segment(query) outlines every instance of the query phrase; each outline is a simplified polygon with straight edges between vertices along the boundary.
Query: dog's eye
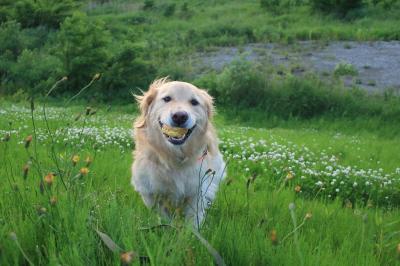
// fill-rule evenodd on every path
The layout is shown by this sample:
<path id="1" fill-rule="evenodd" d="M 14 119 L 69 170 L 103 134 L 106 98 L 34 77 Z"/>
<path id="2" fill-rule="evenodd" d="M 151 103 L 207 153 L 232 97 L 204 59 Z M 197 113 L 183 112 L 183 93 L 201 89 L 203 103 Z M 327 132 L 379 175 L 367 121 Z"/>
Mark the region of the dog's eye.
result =
<path id="1" fill-rule="evenodd" d="M 195 106 L 199 104 L 199 102 L 195 99 L 193 99 L 190 101 L 193 106 Z"/>
<path id="2" fill-rule="evenodd" d="M 163 102 L 167 102 L 171 101 L 171 97 L 169 96 L 165 96 L 167 97 L 161 98 L 165 101 Z"/>

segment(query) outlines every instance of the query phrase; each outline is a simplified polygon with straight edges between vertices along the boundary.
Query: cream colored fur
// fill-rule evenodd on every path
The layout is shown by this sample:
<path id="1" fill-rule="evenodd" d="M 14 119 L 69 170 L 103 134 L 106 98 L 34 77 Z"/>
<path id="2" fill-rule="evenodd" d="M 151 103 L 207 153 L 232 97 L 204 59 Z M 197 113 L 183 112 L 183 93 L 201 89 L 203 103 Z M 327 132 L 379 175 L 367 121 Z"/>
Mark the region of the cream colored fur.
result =
<path id="1" fill-rule="evenodd" d="M 164 78 L 155 81 L 150 85 L 149 90 L 141 96 L 137 96 L 141 114 L 134 123 L 134 138 L 135 142 L 134 161 L 132 168 L 132 184 L 141 195 L 146 206 L 157 209 L 166 217 L 171 218 L 175 215 L 182 214 L 185 218 L 193 221 L 194 225 L 198 228 L 201 224 L 205 216 L 205 210 L 214 199 L 220 182 L 224 178 L 225 164 L 218 148 L 218 140 L 212 122 L 212 118 L 214 111 L 212 98 L 204 91 L 188 83 L 168 80 Z M 170 143 L 162 133 L 159 122 L 168 123 L 170 114 L 178 111 L 186 111 L 189 115 L 190 122 L 196 125 L 184 144 L 176 145 Z M 190 103 L 191 99 L 196 99 L 199 104 L 195 106 Z M 166 103 L 163 99 L 168 95 L 172 100 Z M 206 151 L 208 155 L 202 155 Z"/>

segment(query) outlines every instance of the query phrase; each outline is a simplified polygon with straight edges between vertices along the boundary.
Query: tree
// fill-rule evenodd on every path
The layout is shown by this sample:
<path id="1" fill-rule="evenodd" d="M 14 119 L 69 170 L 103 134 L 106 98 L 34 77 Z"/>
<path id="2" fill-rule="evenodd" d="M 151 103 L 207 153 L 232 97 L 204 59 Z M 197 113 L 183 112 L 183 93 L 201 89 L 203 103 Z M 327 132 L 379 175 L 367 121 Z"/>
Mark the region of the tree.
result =
<path id="1" fill-rule="evenodd" d="M 311 7 L 315 10 L 317 10 L 326 13 L 331 13 L 338 16 L 343 17 L 344 17 L 351 11 L 362 7 L 363 5 L 363 0 L 310 0 Z"/>
<path id="2" fill-rule="evenodd" d="M 107 98 L 126 98 L 132 90 L 138 93 L 140 88 L 143 91 L 154 78 L 155 74 L 155 70 L 151 64 L 147 61 L 143 60 L 143 48 L 139 45 L 128 42 L 125 42 L 122 47 L 112 58 L 108 69 L 105 73 L 101 83 L 102 87 L 101 96 Z"/>
<path id="3" fill-rule="evenodd" d="M 20 0 L 15 2 L 15 19 L 20 22 L 23 27 L 30 27 L 45 26 L 51 28 L 58 28 L 65 18 L 71 15 L 73 11 L 77 8 L 78 4 L 76 1 L 72 0 L 55 1 L 53 0 Z"/>
<path id="4" fill-rule="evenodd" d="M 10 71 L 17 58 L 22 51 L 25 45 L 23 37 L 21 33 L 20 24 L 14 21 L 8 21 L 0 24 L 0 78 L 1 84 L 7 83 L 10 78 Z"/>
<path id="5" fill-rule="evenodd" d="M 56 81 L 62 77 L 62 65 L 57 57 L 37 51 L 24 50 L 18 58 L 17 63 L 13 66 L 11 76 L 15 89 L 21 89 L 31 96 L 36 95 L 44 95 Z"/>
<path id="6" fill-rule="evenodd" d="M 77 92 L 81 88 L 90 81 L 95 74 L 104 72 L 108 61 L 110 57 L 107 48 L 111 40 L 110 33 L 106 30 L 102 21 L 91 19 L 81 12 L 77 12 L 70 17 L 66 19 L 62 25 L 57 37 L 59 44 L 57 55 L 63 63 L 64 70 L 69 79 L 67 88 L 69 93 Z"/>

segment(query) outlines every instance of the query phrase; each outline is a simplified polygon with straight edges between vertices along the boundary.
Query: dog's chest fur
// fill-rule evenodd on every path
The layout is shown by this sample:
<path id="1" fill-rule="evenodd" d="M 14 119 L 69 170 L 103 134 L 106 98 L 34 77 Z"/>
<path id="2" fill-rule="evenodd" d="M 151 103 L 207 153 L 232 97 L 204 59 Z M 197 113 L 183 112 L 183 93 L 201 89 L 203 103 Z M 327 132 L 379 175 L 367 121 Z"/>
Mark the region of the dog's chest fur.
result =
<path id="1" fill-rule="evenodd" d="M 178 164 L 171 167 L 162 163 L 150 160 L 148 158 L 137 158 L 133 166 L 134 177 L 132 182 L 136 189 L 142 196 L 147 206 L 152 206 L 156 204 L 157 199 L 167 200 L 174 205 L 179 205 L 183 202 L 191 202 L 200 201 L 210 203 L 214 198 L 218 188 L 219 183 L 223 177 L 225 164 L 220 153 L 214 156 L 208 155 L 202 158 L 186 162 L 180 165 Z M 144 160 L 147 163 L 143 164 Z"/>

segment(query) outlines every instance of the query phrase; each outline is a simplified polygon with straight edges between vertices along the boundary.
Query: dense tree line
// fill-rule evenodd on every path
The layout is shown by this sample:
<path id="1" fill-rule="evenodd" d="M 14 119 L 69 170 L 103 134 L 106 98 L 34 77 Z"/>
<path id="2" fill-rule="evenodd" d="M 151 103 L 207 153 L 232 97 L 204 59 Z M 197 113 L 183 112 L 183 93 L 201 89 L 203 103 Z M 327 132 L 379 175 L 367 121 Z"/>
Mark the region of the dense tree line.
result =
<path id="1" fill-rule="evenodd" d="M 137 25 L 151 24 L 154 19 L 175 17 L 182 20 L 188 20 L 199 11 L 199 3 L 192 1 L 185 2 L 145 0 L 139 4 L 139 10 L 122 19 L 120 32 L 114 32 L 112 25 L 108 25 L 102 16 L 88 15 L 84 12 L 90 5 L 99 7 L 130 1 L 118 0 L 100 0 L 96 1 L 78 0 L 0 0 L 0 94 L 14 95 L 27 97 L 44 95 L 55 82 L 63 77 L 67 77 L 68 81 L 58 88 L 54 95 L 63 96 L 74 94 L 84 86 L 99 72 L 100 76 L 89 96 L 100 100 L 117 99 L 127 99 L 130 91 L 137 92 L 146 88 L 149 82 L 157 76 L 170 75 L 174 78 L 184 78 L 188 71 L 181 66 L 175 56 L 185 48 L 195 47 L 201 50 L 209 46 L 240 44 L 260 41 L 264 34 L 266 39 L 279 39 L 280 33 L 272 27 L 263 27 L 264 31 L 256 30 L 251 26 L 238 24 L 218 23 L 198 29 L 194 27 L 189 30 L 180 32 L 168 32 L 164 29 L 144 37 Z M 308 6 L 311 12 L 348 19 L 360 14 L 365 6 L 381 6 L 389 9 L 397 0 L 353 0 L 349 1 L 339 0 L 261 0 L 255 5 L 260 5 L 262 12 L 278 15 L 295 9 L 299 6 Z M 232 100 L 230 104 L 235 104 L 235 97 L 242 99 L 241 93 L 249 90 L 245 82 L 228 98 Z M 301 40 L 306 35 L 312 38 L 314 33 L 305 31 L 298 35 Z M 226 92 L 219 91 L 220 94 L 232 93 L 228 87 Z M 168 64 L 159 64 L 155 58 Z M 295 38 L 290 34 L 288 41 Z M 393 36 L 397 36 L 397 31 L 393 31 Z M 231 70 L 241 70 L 240 66 Z"/>
<path id="2" fill-rule="evenodd" d="M 57 89 L 56 94 L 61 96 L 75 93 L 92 79 L 95 74 L 99 73 L 101 77 L 92 93 L 91 97 L 96 97 L 101 100 L 121 98 L 126 98 L 130 90 L 143 89 L 155 75 L 154 67 L 144 58 L 145 47 L 141 45 L 128 34 L 125 39 L 114 42 L 112 36 L 103 21 L 88 16 L 84 13 L 79 11 L 80 2 L 71 0 L 58 1 L 46 0 L 22 0 L 18 1 L 8 0 L 3 0 L 0 10 L 0 94 L 19 94 L 39 97 L 47 92 L 53 83 L 65 76 L 69 79 L 61 88 Z"/>

